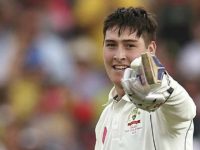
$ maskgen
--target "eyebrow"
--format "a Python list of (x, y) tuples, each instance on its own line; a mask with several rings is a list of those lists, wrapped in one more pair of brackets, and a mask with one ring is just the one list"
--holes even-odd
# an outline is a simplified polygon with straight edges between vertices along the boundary
[[(124, 40), (120, 40), (123, 42), (134, 42), (134, 43), (138, 41), (134, 39), (126, 39)], [(117, 40), (112, 39), (114, 40), (110, 39), (105, 39), (105, 42), (115, 42)]]

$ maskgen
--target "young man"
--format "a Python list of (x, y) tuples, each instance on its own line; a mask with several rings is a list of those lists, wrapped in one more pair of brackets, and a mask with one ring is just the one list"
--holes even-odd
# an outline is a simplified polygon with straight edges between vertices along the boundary
[[(114, 86), (109, 95), (109, 99), (107, 105), (103, 111), (96, 127), (96, 141), (95, 150), (193, 150), (193, 119), (196, 113), (196, 108), (191, 98), (181, 85), (171, 78), (165, 69), (156, 57), (155, 55), (156, 47), (156, 34), (157, 24), (152, 15), (142, 8), (131, 8), (120, 8), (115, 11), (106, 18), (103, 31), (104, 35), (104, 41), (103, 52), (105, 68), (110, 79), (113, 82)], [(154, 66), (152, 70), (150, 68)]]

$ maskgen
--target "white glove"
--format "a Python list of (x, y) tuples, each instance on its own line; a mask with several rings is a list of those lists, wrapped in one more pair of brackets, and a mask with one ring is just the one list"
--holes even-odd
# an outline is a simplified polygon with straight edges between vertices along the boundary
[[(168, 75), (165, 69), (161, 63), (159, 61), (155, 55), (149, 54), (151, 55), (147, 55), (153, 58), (149, 59), (153, 65), (152, 65), (154, 69), (150, 70), (149, 66), (147, 66), (147, 63), (144, 63), (144, 58), (140, 56), (141, 57), (136, 58), (131, 64), (131, 68), (127, 68), (124, 73), (124, 75), (121, 81), (123, 88), (125, 92), (129, 98), (136, 106), (137, 107), (147, 111), (154, 111), (160, 107), (169, 98), (172, 93), (174, 89), (170, 87), (170, 80)], [(154, 71), (155, 77), (156, 78), (154, 83), (153, 84), (151, 79), (149, 84), (149, 79), (147, 76), (149, 71)]]

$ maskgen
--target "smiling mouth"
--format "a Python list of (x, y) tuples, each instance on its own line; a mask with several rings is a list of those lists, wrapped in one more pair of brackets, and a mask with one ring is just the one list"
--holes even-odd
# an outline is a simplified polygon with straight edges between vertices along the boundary
[(130, 67), (131, 66), (123, 65), (113, 65), (112, 68), (117, 71), (124, 71), (125, 69)]

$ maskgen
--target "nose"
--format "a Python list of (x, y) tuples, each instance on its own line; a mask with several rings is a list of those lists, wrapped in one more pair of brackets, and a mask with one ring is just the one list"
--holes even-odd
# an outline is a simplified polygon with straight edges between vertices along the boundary
[(114, 55), (114, 60), (116, 60), (121, 61), (126, 59), (126, 54), (125, 50), (124, 50), (121, 48), (119, 48), (116, 52), (115, 57)]

